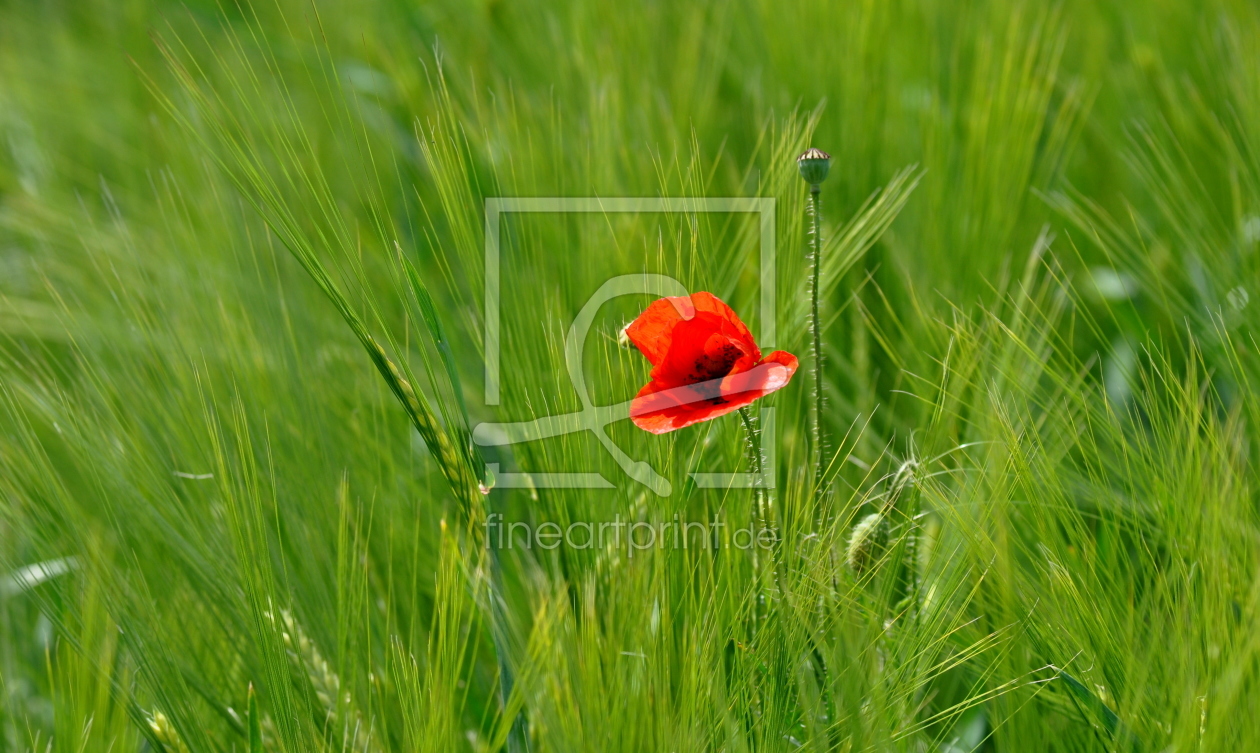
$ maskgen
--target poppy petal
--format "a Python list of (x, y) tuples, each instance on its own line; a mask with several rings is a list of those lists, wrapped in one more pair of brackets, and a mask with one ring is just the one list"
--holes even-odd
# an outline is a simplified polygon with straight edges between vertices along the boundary
[(758, 350), (755, 341), (750, 331), (731, 307), (707, 291), (699, 291), (691, 296), (691, 300), (697, 311), (713, 313), (722, 318), (727, 325), (734, 330), (734, 335), (750, 350)]
[(796, 359), (789, 354), (778, 351), (787, 358), (766, 361), (750, 370), (721, 379), (679, 386), (654, 381), (643, 388), (631, 403), (630, 416), (636, 426), (652, 433), (662, 434), (724, 415), (745, 406), (786, 385), (797, 368)]
[(688, 320), (680, 322), (674, 329), (671, 343), (666, 356), (653, 370), (651, 376), (653, 380), (676, 384), (695, 383), (724, 377), (737, 369), (744, 370), (756, 364), (760, 356), (757, 352), (749, 353), (747, 344), (732, 336), (728, 328), (724, 331), (722, 319), (711, 313), (703, 312)]
[(722, 380), (721, 392), (724, 396), (728, 394), (740, 394), (752, 391), (759, 392), (759, 397), (778, 390), (787, 384), (796, 371), (798, 363), (795, 357), (782, 351), (775, 351), (791, 360), (784, 361), (767, 359), (756, 365), (752, 370), (731, 375)]
[(774, 351), (763, 359), (761, 363), (776, 363), (782, 365), (786, 370), (786, 377), (783, 383), (770, 389), (772, 391), (784, 385), (796, 371), (799, 365), (799, 361), (797, 357), (792, 354), (785, 351)]
[(764, 359), (751, 333), (731, 308), (711, 293), (701, 291), (686, 297), (663, 298), (653, 302), (624, 332), (652, 364), (651, 380), (630, 403), (630, 417), (637, 426), (654, 434), (666, 433), (737, 410), (786, 385), (799, 366), (795, 356), (777, 350)]
[(675, 327), (681, 322), (694, 316), (696, 310), (688, 297), (665, 297), (652, 302), (645, 311), (628, 326), (625, 331), (628, 338), (654, 366), (658, 364), (665, 358), (671, 344)]
[(701, 291), (690, 296), (668, 297), (656, 300), (625, 329), (627, 337), (654, 366), (659, 365), (668, 353), (679, 324), (699, 318), (711, 323), (711, 329), (724, 331), (738, 341), (742, 350), (755, 354), (755, 360), (760, 358), (760, 353), (749, 330), (729, 306), (708, 292)]
[(703, 399), (698, 402), (677, 404), (679, 400), (660, 397), (671, 391), (649, 392), (650, 385), (631, 403), (630, 418), (639, 428), (655, 434), (663, 434), (724, 415), (753, 402), (761, 395), (755, 391), (734, 396), (709, 400)]

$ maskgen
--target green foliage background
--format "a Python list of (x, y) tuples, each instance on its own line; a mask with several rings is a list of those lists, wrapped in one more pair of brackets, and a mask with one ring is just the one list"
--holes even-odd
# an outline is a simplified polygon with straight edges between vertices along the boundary
[[(1260, 278), (1260, 9), (1222, 0), (1007, 2), (606, 2), (260, 3), (0, 0), (0, 751), (840, 750), (849, 751), (1260, 750), (1257, 493)], [(758, 196), (775, 198), (779, 348), (807, 355), (806, 195), (793, 159), (810, 145), (834, 156), (823, 192), (826, 485), (814, 488), (807, 445), (808, 365), (773, 398), (776, 484), (768, 514), (782, 541), (768, 555), (729, 549), (484, 549), (486, 514), (527, 522), (713, 519), (744, 527), (755, 514), (752, 491), (694, 489), (688, 472), (742, 469), (746, 441), (735, 415), (657, 438), (616, 422), (613, 441), (669, 478), (675, 493), (661, 498), (627, 478), (589, 433), (487, 452), (502, 470), (601, 471), (615, 489), (472, 491), (481, 463), (465, 449), (469, 426), (579, 410), (565, 365), (563, 333), (594, 289), (614, 274), (661, 272), (730, 301), (758, 333), (756, 220), (736, 215), (532, 215), (504, 224), (502, 406), (482, 404), (483, 198), (490, 196)], [(649, 301), (639, 296), (603, 306), (583, 364), (596, 404), (624, 401), (646, 381), (647, 363), (617, 346), (616, 331)], [(845, 563), (856, 521), (892, 506), (875, 558), (857, 572)]]

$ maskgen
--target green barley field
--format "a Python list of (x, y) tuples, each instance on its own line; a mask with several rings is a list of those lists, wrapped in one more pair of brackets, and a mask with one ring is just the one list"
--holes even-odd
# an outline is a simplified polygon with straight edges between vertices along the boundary
[[(1241, 0), (0, 0), (0, 752), (388, 753), (405, 751), (1260, 751), (1260, 8)], [(800, 367), (781, 388), (727, 414), (652, 434), (630, 419), (639, 390), (662, 375), (644, 355), (655, 348), (706, 364), (710, 377), (741, 374), (721, 348), (753, 361), (786, 350)], [(731, 345), (732, 319), (697, 337), (624, 330), (659, 297), (711, 292), (743, 320), (762, 355)], [(811, 146), (831, 155), (815, 201), (796, 159)]]

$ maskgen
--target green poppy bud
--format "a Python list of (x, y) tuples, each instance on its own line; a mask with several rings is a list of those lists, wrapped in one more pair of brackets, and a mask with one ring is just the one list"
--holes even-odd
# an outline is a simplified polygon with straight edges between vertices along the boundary
[(810, 148), (798, 157), (798, 168), (803, 179), (810, 185), (815, 187), (822, 183), (828, 176), (831, 159), (830, 155), (816, 148)]

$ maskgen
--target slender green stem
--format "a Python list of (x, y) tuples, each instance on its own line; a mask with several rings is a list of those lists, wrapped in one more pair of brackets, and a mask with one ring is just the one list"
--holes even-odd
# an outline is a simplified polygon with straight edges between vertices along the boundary
[[(765, 465), (762, 450), (760, 430), (757, 426), (749, 408), (746, 406), (738, 409), (746, 432), (750, 471), (755, 474), (756, 482), (754, 486), (755, 496), (755, 506), (752, 525), (757, 529), (755, 536), (759, 537), (761, 528), (769, 525), (765, 486)], [(755, 597), (753, 608), (754, 624), (761, 625), (768, 605), (767, 588), (760, 586)], [(758, 583), (763, 582), (768, 571), (765, 567), (758, 546), (754, 545), (752, 549), (753, 567)], [(778, 572), (773, 572), (772, 576), (778, 579)]]
[(900, 610), (904, 609), (907, 617), (911, 620), (917, 619), (919, 594), (918, 551), (920, 532), (918, 528), (918, 517), (920, 508), (917, 488), (911, 487), (907, 492), (905, 503), (901, 510), (904, 521), (904, 539), (902, 556), (898, 564), (900, 571), (897, 576), (895, 609)]
[[(486, 578), (490, 615), (491, 634), (500, 676), (499, 689), (499, 700), (503, 712), (507, 713), (515, 678), (513, 668), (509, 660), (510, 644), (507, 607), (504, 597), (504, 575), (498, 548), (487, 532), (485, 550), (488, 556), (489, 573)], [(521, 712), (514, 717), (507, 741), (507, 750), (511, 753), (529, 753), (529, 745), (525, 714)]]
[(757, 517), (762, 524), (766, 522), (765, 495), (765, 473), (761, 442), (760, 431), (756, 425), (749, 409), (746, 405), (738, 410), (744, 425), (748, 441), (750, 471), (756, 475), (757, 483), (755, 490)]
[(917, 478), (917, 464), (912, 458), (902, 465), (893, 481), (885, 514), (895, 525), (897, 544), (893, 564), (890, 606), (894, 612), (904, 612), (909, 620), (917, 619), (917, 608), (919, 596), (918, 551), (920, 533), (918, 523), (921, 504)]
[(824, 450), (824, 433), (822, 424), (823, 406), (823, 359), (821, 339), (821, 325), (819, 317), (819, 297), (821, 254), (822, 247), (820, 221), (820, 187), (816, 184), (810, 188), (810, 209), (812, 216), (812, 232), (811, 267), (809, 283), (811, 303), (810, 325), (813, 369), (813, 399), (810, 409), (812, 444), (811, 453), (813, 462), (815, 485), (821, 484)]

